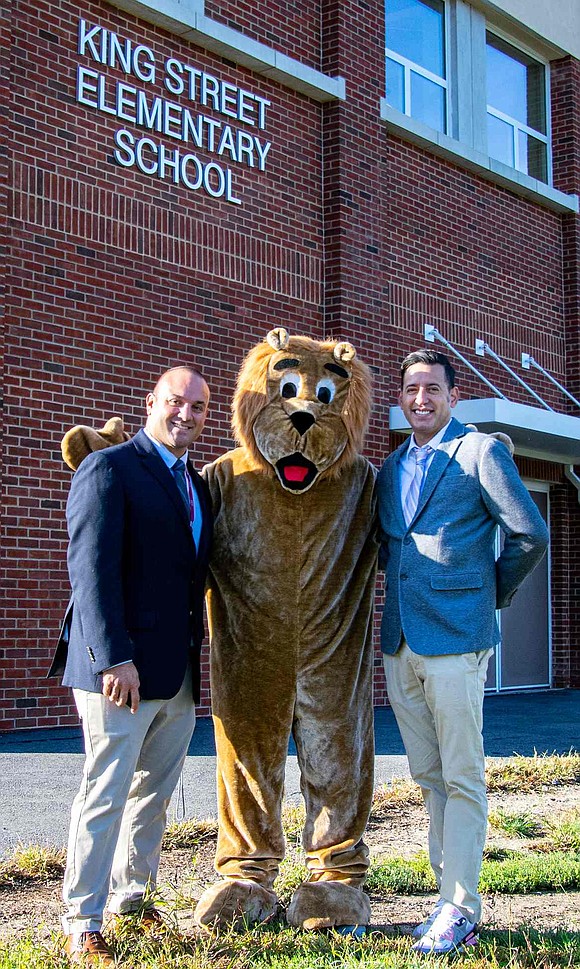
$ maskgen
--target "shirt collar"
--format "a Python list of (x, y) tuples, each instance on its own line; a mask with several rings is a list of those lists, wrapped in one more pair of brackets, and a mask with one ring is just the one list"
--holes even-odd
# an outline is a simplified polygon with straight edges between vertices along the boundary
[(183, 456), (178, 458), (163, 444), (157, 441), (145, 426), (144, 432), (155, 447), (165, 464), (170, 468), (174, 465), (176, 460), (181, 460), (187, 467), (187, 459), (188, 455), (187, 450)]
[[(427, 443), (434, 451), (442, 441), (445, 434), (451, 422), (452, 417), (445, 426), (431, 439)], [(420, 447), (416, 441), (413, 433), (412, 432), (409, 444), (409, 450), (413, 447)]]

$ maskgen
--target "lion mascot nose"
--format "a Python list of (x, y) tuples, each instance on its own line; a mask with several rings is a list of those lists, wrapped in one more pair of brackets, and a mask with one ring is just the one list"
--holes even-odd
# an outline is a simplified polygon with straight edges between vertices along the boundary
[(298, 411), (289, 416), (293, 425), (300, 435), (302, 435), (314, 424), (315, 420), (314, 416), (308, 412), (304, 411)]

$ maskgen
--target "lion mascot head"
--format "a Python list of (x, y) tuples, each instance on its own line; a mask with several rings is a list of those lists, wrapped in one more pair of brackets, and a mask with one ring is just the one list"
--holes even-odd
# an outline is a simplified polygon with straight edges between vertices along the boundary
[(289, 335), (285, 329), (277, 328), (247, 354), (240, 371), (232, 406), (232, 425), (237, 442), (250, 452), (258, 467), (271, 476), (276, 475), (283, 488), (292, 493), (306, 492), (318, 479), (337, 477), (362, 448), (369, 417), (371, 401), (371, 379), (368, 367), (357, 359), (354, 348), (347, 342), (316, 341), (307, 337)]

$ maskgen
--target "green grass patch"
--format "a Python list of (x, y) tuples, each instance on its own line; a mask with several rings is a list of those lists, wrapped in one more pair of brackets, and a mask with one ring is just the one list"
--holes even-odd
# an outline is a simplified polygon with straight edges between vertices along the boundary
[(169, 850), (195, 848), (199, 847), (203, 842), (213, 839), (217, 836), (217, 820), (211, 818), (203, 820), (192, 819), (182, 822), (173, 822), (168, 825), (163, 838), (162, 846), (163, 850)]
[(274, 884), (274, 889), (278, 897), (283, 905), (287, 905), (293, 893), (306, 878), (307, 874), (302, 852), (298, 852), (298, 857), (294, 858), (289, 854), (282, 860), (279, 873)]
[(380, 785), (374, 790), (370, 819), (371, 824), (380, 822), (388, 816), (390, 812), (409, 806), (421, 805), (423, 801), (419, 786), (410, 780), (397, 778), (393, 778), (391, 782)]
[(552, 846), (557, 850), (570, 851), (580, 854), (580, 809), (573, 809), (564, 813), (556, 819), (548, 821), (549, 837)]
[[(536, 852), (511, 852), (503, 850), (493, 850), (484, 856), (479, 885), (480, 891), (487, 893), (497, 893), (509, 895), (580, 890), (580, 855), (575, 853), (553, 852), (549, 854)], [(410, 859), (395, 857), (380, 858), (373, 861), (366, 882), (367, 891), (388, 895), (394, 894), (409, 895), (429, 893), (435, 891), (435, 882), (426, 853), (421, 853)]]
[(8, 858), (0, 862), (0, 887), (4, 888), (31, 881), (49, 881), (63, 876), (66, 853), (64, 849), (58, 849), (52, 846), (46, 847), (35, 845), (19, 845)]
[[(417, 969), (421, 966), (450, 966), (450, 960), (426, 959), (415, 956), (410, 952), (412, 938), (370, 931), (362, 940), (343, 938), (336, 933), (300, 932), (276, 922), (269, 926), (256, 928), (244, 933), (233, 933), (213, 938), (197, 938), (181, 942), (169, 940), (162, 944), (134, 939), (130, 945), (112, 941), (119, 962), (127, 969), (255, 969)], [(530, 930), (515, 932), (482, 932), (480, 946), (461, 957), (461, 964), (468, 964), (471, 969), (559, 969), (580, 965), (580, 934), (565, 932), (543, 933)], [(0, 969), (68, 969), (68, 962), (59, 952), (62, 937), (55, 935), (50, 943), (36, 943), (28, 936), (9, 942), (0, 942)]]
[[(516, 755), (503, 761), (488, 761), (486, 769), (486, 784), (489, 792), (511, 792), (525, 793), (551, 786), (580, 783), (580, 754), (573, 752), (565, 754), (535, 754), (531, 757)], [(378, 786), (374, 793), (370, 823), (380, 822), (391, 810), (422, 804), (422, 798), (419, 786), (407, 779), (393, 778), (391, 782)]]
[(387, 857), (373, 860), (365, 884), (368, 891), (380, 894), (399, 894), (408, 895), (429, 893), (436, 889), (435, 880), (426, 853), (421, 853), (410, 859), (405, 859), (397, 857)]
[(515, 852), (509, 857), (499, 860), (484, 860), (481, 872), (479, 885), (480, 891), (487, 893), (524, 894), (547, 891), (580, 890), (580, 855), (561, 852), (543, 853), (532, 852), (526, 853)]
[(300, 842), (301, 837), (305, 821), (305, 809), (303, 803), (296, 804), (287, 802), (284, 806), (282, 813), (282, 824), (285, 835), (288, 841)]
[(580, 754), (573, 752), (565, 754), (536, 754), (532, 757), (517, 755), (504, 761), (489, 763), (486, 769), (486, 783), (489, 791), (515, 791), (523, 793), (549, 786), (580, 783)]
[(489, 825), (499, 831), (500, 830), (513, 837), (528, 838), (532, 838), (538, 836), (541, 832), (541, 828), (537, 820), (532, 815), (527, 812), (507, 812), (500, 809), (489, 814)]

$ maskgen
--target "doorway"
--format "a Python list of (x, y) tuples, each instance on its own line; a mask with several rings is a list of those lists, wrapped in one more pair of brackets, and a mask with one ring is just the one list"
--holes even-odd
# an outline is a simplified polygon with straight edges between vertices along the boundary
[[(551, 621), (550, 598), (550, 565), (548, 552), (533, 572), (524, 581), (507, 609), (499, 610), (497, 614), (502, 640), (489, 664), (486, 690), (496, 692), (551, 687)], [(527, 484), (529, 492), (549, 528), (549, 485), (535, 482)], [(502, 535), (500, 531), (498, 539), (498, 554)]]

